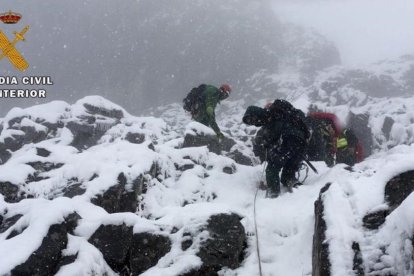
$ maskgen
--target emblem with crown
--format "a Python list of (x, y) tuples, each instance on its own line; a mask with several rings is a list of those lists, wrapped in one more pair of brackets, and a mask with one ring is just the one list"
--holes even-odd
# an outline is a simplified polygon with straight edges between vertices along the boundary
[(4, 13), (0, 13), (0, 19), (3, 23), (8, 24), (14, 24), (18, 22), (22, 17), (22, 15), (18, 13), (14, 12), (13, 13), (10, 9), (9, 11)]

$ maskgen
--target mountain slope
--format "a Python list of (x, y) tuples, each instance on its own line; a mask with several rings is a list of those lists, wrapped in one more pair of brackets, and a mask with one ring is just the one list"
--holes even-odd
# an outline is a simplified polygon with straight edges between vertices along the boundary
[[(257, 129), (240, 123), (243, 106), (239, 101), (223, 103), (219, 112), (220, 126), (234, 142), (226, 146), (221, 156), (211, 152), (208, 147), (187, 147), (186, 142), (189, 134), (208, 138), (212, 130), (196, 123), (191, 123), (180, 107), (171, 106), (162, 112), (162, 118), (132, 116), (122, 108), (100, 97), (92, 96), (80, 100), (72, 106), (59, 101), (26, 109), (14, 109), (2, 120), (0, 182), (0, 274), (21, 275), (28, 271), (40, 271), (60, 275), (124, 274), (143, 275), (202, 275), (218, 271), (222, 275), (253, 275), (258, 273), (259, 265), (257, 257), (256, 235), (258, 235), (261, 263), (264, 275), (311, 275), (315, 265), (313, 261), (315, 218), (314, 201), (321, 197), (327, 228), (324, 233), (329, 241), (329, 260), (333, 275), (351, 275), (353, 270), (353, 243), (358, 243), (366, 272), (375, 275), (389, 272), (410, 274), (412, 245), (408, 242), (412, 234), (410, 204), (411, 197), (392, 205), (384, 195), (384, 187), (393, 177), (412, 169), (413, 146), (399, 145), (389, 152), (386, 148), (398, 135), (391, 135), (388, 140), (378, 141), (377, 153), (351, 170), (340, 164), (330, 169), (320, 162), (314, 162), (320, 174), (315, 174), (304, 167), (299, 174), (304, 184), (292, 193), (283, 193), (278, 199), (266, 199), (263, 191), (258, 191), (255, 206), (255, 194), (263, 177), (263, 165), (258, 164), (250, 149), (250, 141)], [(379, 210), (388, 210), (389, 215), (379, 230), (368, 230), (363, 224), (364, 217)], [(410, 130), (411, 121), (400, 118), (402, 112), (383, 113)], [(383, 108), (383, 101), (362, 108), (372, 113)], [(374, 138), (382, 131), (379, 123), (372, 127)], [(320, 194), (320, 189), (331, 182), (329, 189)], [(399, 109), (398, 98), (391, 107)], [(408, 107), (411, 98), (404, 101), (404, 106)], [(244, 166), (240, 160), (250, 160)], [(400, 220), (406, 216), (407, 222)], [(401, 246), (403, 254), (398, 253)]]

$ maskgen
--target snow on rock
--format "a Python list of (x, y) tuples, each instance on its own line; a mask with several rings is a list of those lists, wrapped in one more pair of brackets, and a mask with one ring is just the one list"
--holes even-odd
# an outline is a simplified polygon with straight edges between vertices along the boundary
[[(414, 147), (409, 145), (411, 120), (410, 109), (412, 99), (376, 99), (360, 107), (330, 106), (323, 102), (316, 102), (346, 119), (350, 110), (357, 114), (371, 114), (364, 124), (369, 124), (376, 147), (372, 155), (352, 168), (339, 164), (330, 169), (322, 162), (313, 162), (320, 174), (302, 169), (299, 176), (303, 184), (292, 193), (284, 192), (278, 199), (267, 199), (257, 186), (264, 177), (264, 168), (253, 155), (250, 143), (258, 129), (241, 123), (245, 100), (223, 102), (217, 114), (218, 123), (226, 138), (219, 144), (212, 129), (191, 121), (180, 106), (173, 105), (163, 110), (160, 117), (134, 117), (118, 106), (102, 98), (94, 96), (82, 99), (73, 105), (52, 102), (49, 116), (47, 107), (26, 109), (13, 111), (3, 121), (2, 138), (14, 131), (26, 136), (25, 127), (33, 128), (34, 133), (47, 133), (39, 141), (27, 140), (12, 149), (5, 147), (8, 157), (0, 166), (0, 274), (20, 275), (32, 271), (46, 274), (67, 275), (139, 275), (257, 275), (259, 267), (258, 250), (264, 275), (328, 275), (351, 275), (355, 273), (371, 275), (410, 275), (413, 265), (413, 199), (409, 185), (413, 168)], [(305, 110), (310, 100), (306, 97), (294, 99), (294, 104)], [(48, 118), (48, 124), (35, 118)], [(187, 143), (188, 136), (192, 136), (194, 143)], [(209, 144), (214, 142), (218, 147), (213, 150)]]
[[(331, 275), (348, 275), (362, 271), (366, 275), (411, 275), (414, 266), (412, 240), (414, 231), (413, 226), (412, 193), (414, 189), (412, 185), (412, 175), (414, 156), (414, 146), (399, 146), (387, 153), (383, 153), (359, 164), (355, 165), (352, 171), (345, 170), (337, 171), (337, 177), (321, 196), (318, 202), (323, 205), (323, 213), (321, 217), (325, 222), (326, 227), (314, 229), (325, 233), (315, 232), (318, 236), (317, 243), (326, 246), (321, 256), (328, 254)], [(327, 264), (315, 261), (315, 265), (321, 272)], [(369, 225), (367, 225), (367, 215), (371, 215)], [(326, 275), (322, 273), (316, 275)]]

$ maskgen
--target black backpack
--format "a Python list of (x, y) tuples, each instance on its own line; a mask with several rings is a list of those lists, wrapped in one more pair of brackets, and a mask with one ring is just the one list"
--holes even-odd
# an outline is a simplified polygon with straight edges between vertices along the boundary
[(192, 88), (191, 90), (183, 100), (183, 106), (184, 110), (189, 112), (192, 114), (196, 114), (204, 105), (204, 95), (203, 91), (207, 88), (205, 84), (201, 84), (200, 86)]
[(277, 120), (289, 120), (291, 124), (302, 131), (303, 131), (305, 140), (307, 140), (311, 137), (311, 133), (309, 128), (305, 121), (305, 117), (304, 113), (300, 110), (295, 108), (292, 104), (285, 100), (277, 99), (273, 103), (269, 109), (271, 116), (272, 117)]
[(242, 122), (248, 125), (253, 125), (258, 127), (262, 126), (268, 122), (269, 118), (269, 113), (266, 109), (255, 106), (249, 106), (246, 110), (244, 116), (243, 114)]

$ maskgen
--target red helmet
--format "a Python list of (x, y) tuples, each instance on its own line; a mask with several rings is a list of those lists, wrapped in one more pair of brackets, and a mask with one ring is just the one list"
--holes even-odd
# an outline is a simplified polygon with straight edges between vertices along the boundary
[(223, 84), (220, 86), (220, 90), (227, 93), (228, 94), (230, 93), (232, 89), (231, 88), (229, 84)]

